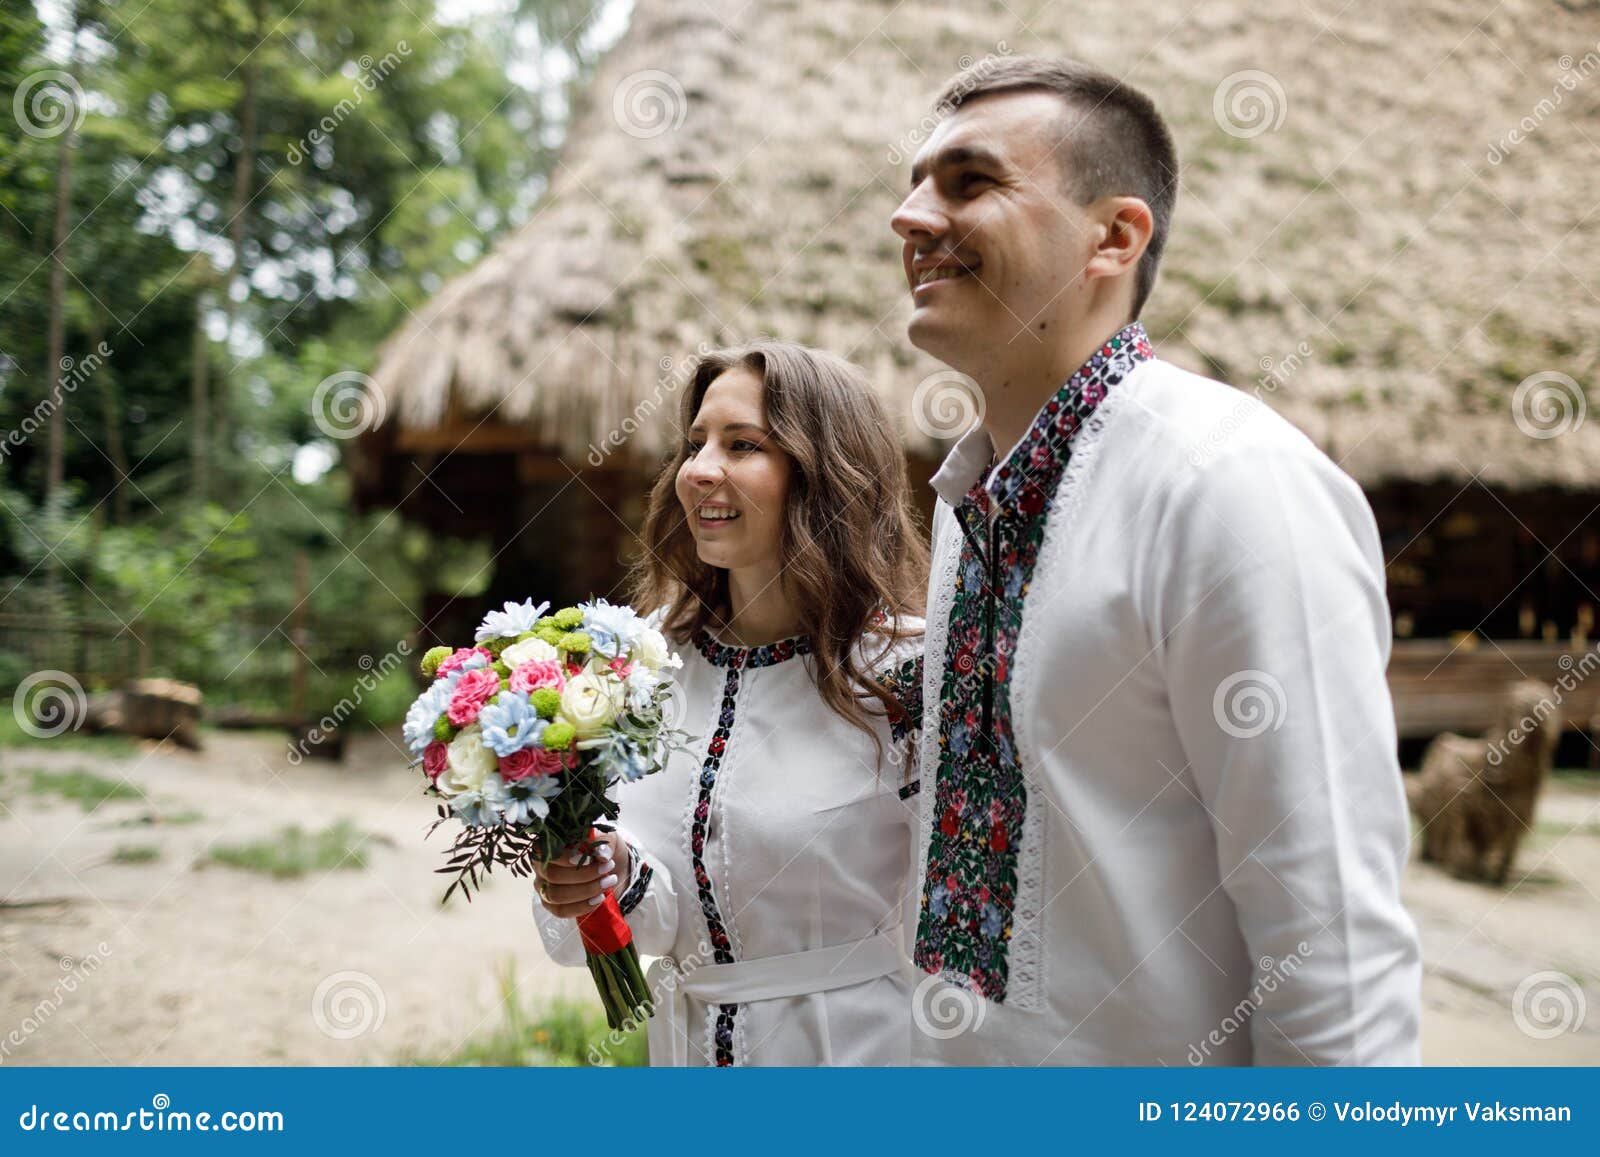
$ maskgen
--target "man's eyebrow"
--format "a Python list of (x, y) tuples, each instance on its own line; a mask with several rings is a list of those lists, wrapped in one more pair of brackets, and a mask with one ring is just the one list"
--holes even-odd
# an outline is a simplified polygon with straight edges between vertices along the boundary
[(1003, 164), (1001, 157), (992, 150), (982, 145), (975, 144), (949, 147), (935, 154), (925, 162), (917, 162), (913, 166), (909, 183), (913, 189), (922, 182), (930, 166), (955, 166), (971, 163), (997, 168)]

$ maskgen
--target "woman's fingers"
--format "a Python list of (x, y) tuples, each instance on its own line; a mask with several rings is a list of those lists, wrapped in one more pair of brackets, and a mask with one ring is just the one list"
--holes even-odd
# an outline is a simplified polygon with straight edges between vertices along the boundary
[(572, 864), (566, 858), (546, 864), (538, 863), (534, 865), (535, 874), (541, 879), (555, 885), (585, 884), (614, 873), (615, 869), (609, 845), (601, 845), (601, 852), (584, 863)]

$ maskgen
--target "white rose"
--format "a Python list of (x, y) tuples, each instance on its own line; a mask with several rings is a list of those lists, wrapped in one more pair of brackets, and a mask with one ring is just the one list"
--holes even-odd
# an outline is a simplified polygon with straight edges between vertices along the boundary
[(531, 638), (506, 647), (501, 653), (500, 658), (511, 670), (524, 663), (531, 661), (544, 661), (557, 659), (559, 655), (555, 647), (541, 639)]
[(561, 718), (573, 725), (579, 738), (590, 738), (600, 733), (615, 717), (621, 702), (621, 685), (617, 680), (586, 671), (569, 680), (562, 692), (559, 714)]
[(636, 662), (653, 672), (669, 665), (681, 666), (681, 660), (675, 660), (669, 649), (665, 637), (657, 630), (650, 628), (642, 632), (635, 647), (633, 656)]
[(487, 776), (497, 771), (498, 761), (493, 751), (484, 744), (480, 726), (475, 723), (463, 729), (447, 747), (449, 767), (437, 777), (436, 787), (447, 799), (463, 793), (481, 791)]

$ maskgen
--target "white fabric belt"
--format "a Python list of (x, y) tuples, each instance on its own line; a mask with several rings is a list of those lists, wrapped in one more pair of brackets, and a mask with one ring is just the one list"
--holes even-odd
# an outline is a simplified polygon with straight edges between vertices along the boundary
[(700, 965), (692, 970), (681, 970), (672, 956), (656, 958), (646, 976), (656, 1008), (646, 1028), (652, 1064), (662, 1065), (669, 1056), (674, 1067), (688, 1065), (688, 998), (708, 1005), (744, 1003), (805, 995), (847, 987), (900, 971), (904, 964), (896, 929), (859, 940), (826, 948), (723, 964)]

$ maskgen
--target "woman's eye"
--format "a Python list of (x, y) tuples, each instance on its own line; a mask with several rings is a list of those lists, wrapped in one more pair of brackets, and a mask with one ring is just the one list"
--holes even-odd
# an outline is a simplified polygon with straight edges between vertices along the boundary
[(733, 449), (740, 452), (746, 452), (758, 449), (756, 444), (747, 440), (737, 440), (732, 445)]
[(690, 441), (685, 441), (683, 449), (685, 456), (693, 456), (698, 453), (701, 447), (700, 444)]

